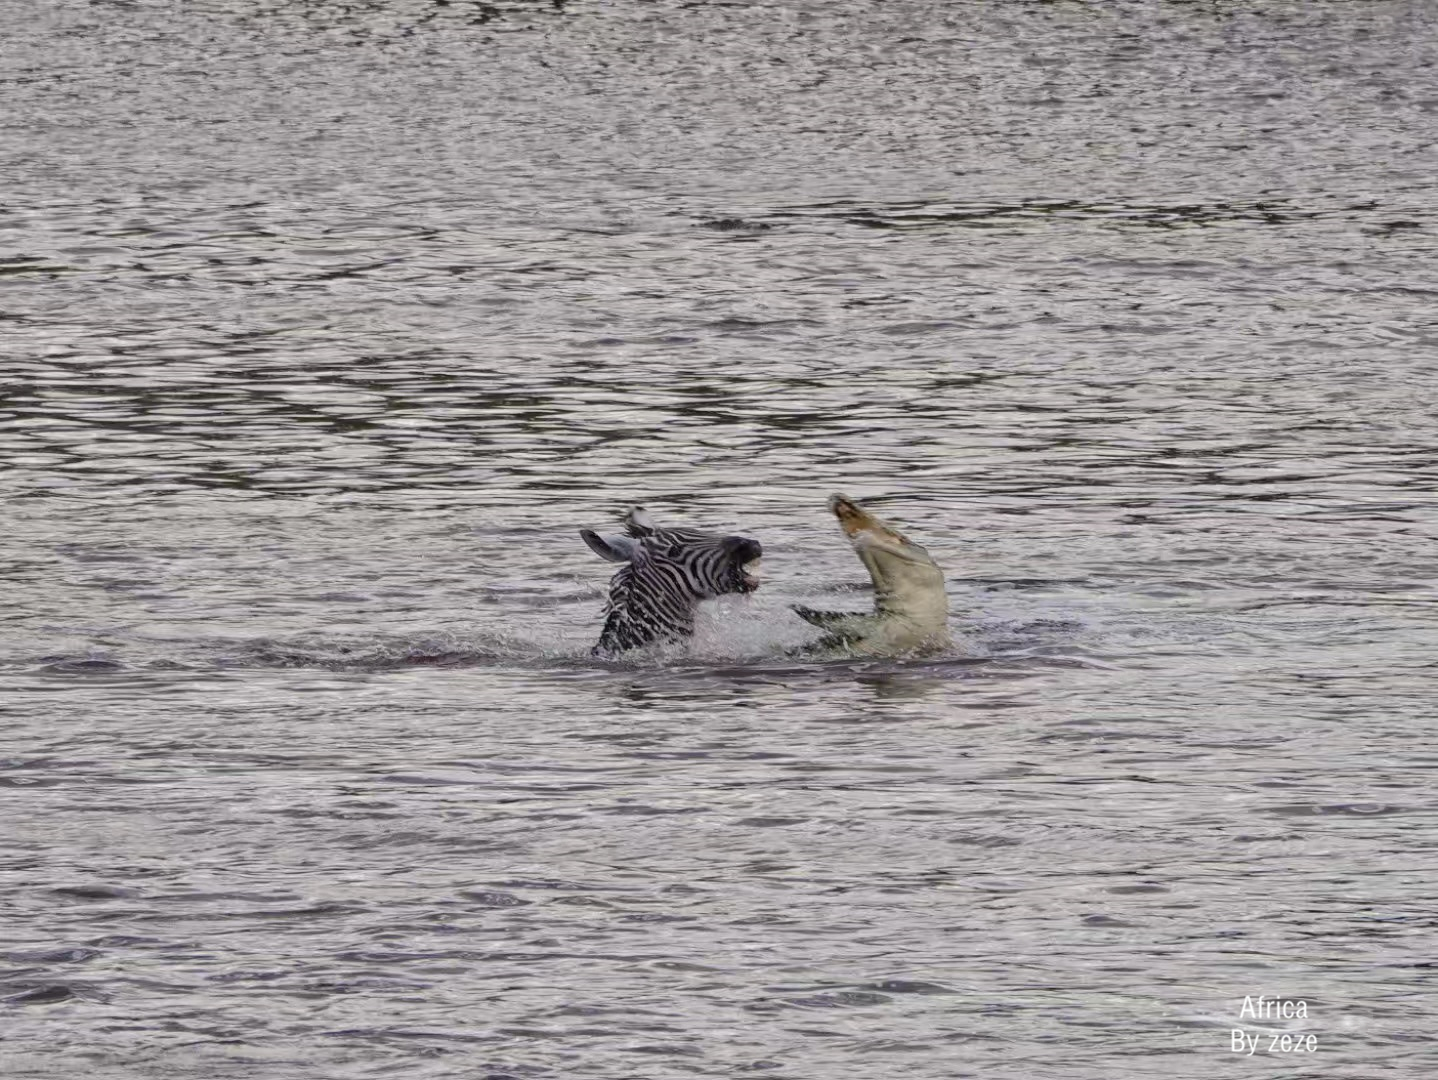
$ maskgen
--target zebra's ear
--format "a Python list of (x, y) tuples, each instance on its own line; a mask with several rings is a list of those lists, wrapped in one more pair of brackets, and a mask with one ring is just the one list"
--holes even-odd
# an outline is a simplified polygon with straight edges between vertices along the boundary
[(624, 516), (623, 523), (627, 533), (632, 537), (644, 537), (652, 534), (659, 528), (647, 510), (640, 506), (635, 506)]
[(590, 549), (607, 561), (622, 563), (631, 561), (640, 546), (637, 540), (627, 537), (602, 537), (588, 529), (580, 529), (580, 535)]

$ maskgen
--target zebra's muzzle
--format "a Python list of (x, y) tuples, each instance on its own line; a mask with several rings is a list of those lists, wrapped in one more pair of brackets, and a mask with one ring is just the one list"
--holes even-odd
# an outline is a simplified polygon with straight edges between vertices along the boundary
[(738, 580), (735, 591), (741, 593), (749, 593), (756, 590), (760, 583), (757, 575), (762, 554), (762, 547), (758, 542), (747, 538), (736, 537), (731, 539), (733, 544), (733, 554), (737, 564)]

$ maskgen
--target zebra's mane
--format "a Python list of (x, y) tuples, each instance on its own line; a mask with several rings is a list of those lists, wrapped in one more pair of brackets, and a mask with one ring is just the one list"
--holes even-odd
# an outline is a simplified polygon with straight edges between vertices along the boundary
[(717, 534), (693, 529), (675, 528), (658, 526), (643, 508), (637, 506), (626, 515), (623, 522), (626, 533), (644, 543), (657, 547), (670, 547), (677, 544), (706, 542), (714, 539)]
[(627, 606), (631, 599), (634, 577), (633, 560), (622, 565), (611, 578), (603, 612), (606, 616)]

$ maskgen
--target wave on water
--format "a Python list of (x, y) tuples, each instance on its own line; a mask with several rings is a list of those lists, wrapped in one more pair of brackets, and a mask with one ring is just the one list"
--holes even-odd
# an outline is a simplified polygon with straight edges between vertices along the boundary
[(91, 649), (0, 659), (0, 668), (56, 676), (98, 678), (136, 672), (220, 672), (253, 669), (302, 669), (378, 673), (426, 668), (447, 669), (514, 667), (538, 670), (669, 670), (780, 678), (847, 671), (937, 669), (949, 667), (961, 673), (982, 665), (996, 670), (1027, 659), (1040, 663), (1101, 663), (1103, 629), (1087, 619), (1074, 619), (1067, 611), (1005, 610), (952, 622), (954, 646), (939, 653), (921, 656), (877, 657), (836, 652), (804, 653), (824, 635), (782, 605), (726, 598), (701, 607), (693, 637), (684, 642), (637, 649), (614, 657), (597, 657), (591, 651), (598, 628), (531, 624), (523, 631), (483, 629), (428, 632), (382, 631), (350, 633), (316, 631), (254, 638), (112, 639)]
[[(164, 657), (114, 650), (102, 654), (56, 655), (13, 659), (0, 667), (66, 677), (103, 677), (135, 672), (217, 672), (260, 669), (284, 669), (382, 673), (426, 668), (445, 669), (512, 667), (552, 670), (572, 669), (722, 674), (733, 677), (798, 678), (841, 671), (874, 672), (952, 669), (956, 674), (1014, 659), (1055, 659), (1054, 650), (1065, 654), (1064, 644), (1035, 645), (1032, 633), (1026, 635), (1006, 626), (987, 642), (988, 634), (955, 635), (955, 647), (923, 656), (877, 657), (842, 653), (806, 654), (762, 625), (746, 624), (740, 633), (727, 635), (712, 627), (686, 642), (636, 649), (614, 657), (594, 656), (589, 641), (541, 641), (506, 635), (465, 634), (332, 636), (312, 634), (280, 639), (196, 642), (177, 655)], [(1077, 660), (1085, 651), (1075, 646)]]

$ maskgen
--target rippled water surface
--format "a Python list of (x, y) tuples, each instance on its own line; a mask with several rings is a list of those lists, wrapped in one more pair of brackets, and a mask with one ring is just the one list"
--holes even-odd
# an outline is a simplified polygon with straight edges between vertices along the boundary
[[(1428, 2), (1052, 3), (357, 0), (7, 0), (0, 56), (0, 559), (0, 1057), (5, 1077), (331, 1078), (1151, 1078), (1428, 1078), (1435, 1076), (1435, 487), (1438, 483), (1438, 9)], [(751, 534), (767, 549), (760, 592), (714, 604), (689, 650), (614, 663), (591, 660), (608, 570), (578, 539), (642, 501), (662, 520)], [(946, 568), (958, 649), (931, 660), (806, 660), (785, 653), (816, 636), (788, 605), (864, 609), (868, 581), (824, 508), (837, 489), (900, 521)], [(1241, 1017), (1244, 997), (1303, 1002), (1300, 1018)]]

